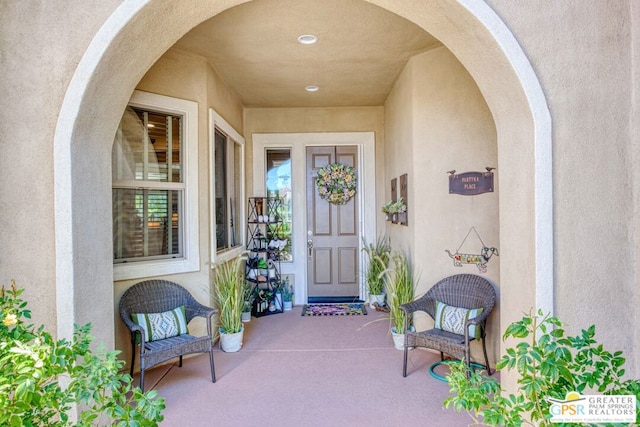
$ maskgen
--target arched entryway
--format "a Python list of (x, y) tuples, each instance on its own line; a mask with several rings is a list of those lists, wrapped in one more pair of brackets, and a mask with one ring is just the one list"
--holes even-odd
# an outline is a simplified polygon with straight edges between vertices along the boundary
[[(56, 243), (56, 275), (58, 330), (60, 336), (70, 336), (74, 323), (92, 322), (99, 341), (112, 343), (114, 334), (114, 314), (110, 309), (97, 314), (94, 308), (97, 299), (106, 307), (113, 307), (113, 274), (110, 246), (111, 237), (110, 170), (112, 137), (131, 93), (144, 74), (173, 43), (197, 24), (230, 7), (244, 2), (239, 0), (218, 1), (204, 0), (169, 5), (158, 0), (150, 0), (145, 3), (126, 1), (119, 6), (89, 46), (70, 84), (60, 113), (55, 135)], [(501, 329), (533, 306), (551, 310), (553, 306), (551, 159), (551, 128), (550, 117), (540, 85), (524, 53), (506, 26), (490, 8), (483, 2), (432, 0), (399, 4), (388, 0), (370, 0), (370, 2), (413, 21), (440, 40), (457, 57), (476, 81), (486, 100), (496, 125), (501, 179), (500, 184), (501, 308)]]

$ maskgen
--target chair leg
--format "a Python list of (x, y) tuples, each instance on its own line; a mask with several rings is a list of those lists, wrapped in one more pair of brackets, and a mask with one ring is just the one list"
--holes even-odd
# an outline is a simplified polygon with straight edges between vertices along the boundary
[(492, 374), (489, 363), (488, 358), (485, 341), (484, 337), (482, 340), (483, 351), (485, 360), (485, 364), (487, 371), (488, 375), (492, 375)]
[(130, 372), (130, 376), (133, 377), (133, 374), (135, 359), (136, 346), (135, 343), (135, 334), (132, 334), (132, 348), (131, 357)]
[(215, 371), (214, 362), (213, 349), (212, 347), (209, 351), (210, 362), (211, 374), (212, 378), (212, 382), (215, 383), (216, 381)]
[(407, 366), (408, 352), (408, 348), (406, 344), (405, 344), (404, 349), (404, 353), (403, 372), (403, 377), (406, 377), (407, 375)]
[(183, 357), (181, 354), (179, 357), (179, 367), (182, 367)]
[(444, 355), (445, 354), (441, 351), (440, 353), (441, 357), (441, 361), (444, 361), (445, 360)]
[(144, 369), (141, 369), (140, 374), (140, 388), (143, 393), (144, 393)]

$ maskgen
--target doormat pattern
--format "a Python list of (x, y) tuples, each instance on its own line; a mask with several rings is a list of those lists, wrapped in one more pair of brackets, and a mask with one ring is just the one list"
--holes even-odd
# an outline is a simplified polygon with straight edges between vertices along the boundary
[(304, 304), (301, 316), (330, 316), (353, 315), (367, 315), (365, 305), (361, 303), (353, 303), (349, 304), (345, 303), (341, 303), (337, 304)]

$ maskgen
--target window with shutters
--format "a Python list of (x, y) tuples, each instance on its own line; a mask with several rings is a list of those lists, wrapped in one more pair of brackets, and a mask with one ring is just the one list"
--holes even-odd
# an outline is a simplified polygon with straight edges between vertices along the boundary
[(197, 141), (197, 103), (136, 91), (125, 111), (115, 136), (112, 152), (113, 249), (115, 279), (142, 277), (158, 274), (166, 274), (197, 270), (199, 266), (197, 235), (189, 231), (188, 225), (197, 228)]

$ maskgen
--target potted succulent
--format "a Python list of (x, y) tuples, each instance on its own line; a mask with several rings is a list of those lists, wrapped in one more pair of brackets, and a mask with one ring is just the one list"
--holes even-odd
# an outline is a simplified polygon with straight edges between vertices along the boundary
[(384, 274), (387, 268), (389, 259), (391, 253), (390, 240), (385, 236), (381, 236), (377, 238), (375, 243), (364, 244), (363, 249), (368, 257), (368, 265), (366, 266), (365, 277), (369, 286), (370, 307), (375, 308), (375, 302), (380, 307), (385, 306), (384, 283)]
[[(402, 253), (396, 253), (392, 256), (393, 264), (393, 270), (388, 272), (385, 277), (385, 285), (387, 296), (387, 302), (390, 310), (391, 330), (394, 340), (395, 349), (404, 349), (404, 313), (399, 307), (403, 304), (411, 302), (414, 298), (415, 279), (411, 264), (406, 254)], [(409, 317), (407, 328), (412, 331), (411, 319)]]
[(407, 207), (402, 197), (396, 203), (394, 207), (395, 207), (398, 222), (402, 223), (406, 223), (406, 217)]
[(392, 219), (393, 223), (398, 221), (398, 216), (406, 212), (406, 205), (404, 202), (402, 197), (400, 197), (397, 201), (392, 204), (390, 208), (390, 212), (392, 213)]
[(392, 215), (391, 209), (394, 203), (395, 202), (390, 201), (386, 201), (382, 206), (382, 212), (385, 213), (387, 222), (388, 221), (391, 220), (391, 213)]
[(219, 311), (219, 319), (220, 345), (222, 350), (226, 352), (236, 352), (240, 350), (242, 343), (244, 327), (242, 323), (242, 314), (245, 301), (244, 294), (245, 285), (242, 273), (242, 269), (245, 264), (245, 256), (241, 255), (232, 260), (224, 263), (219, 263), (215, 266), (214, 273), (214, 297), (217, 303)]
[(386, 214), (386, 219), (396, 222), (398, 217), (398, 214), (402, 214), (406, 212), (407, 208), (402, 197), (395, 201), (396, 202), (390, 201), (386, 202), (382, 207), (382, 211)]
[(396, 213), (402, 213), (406, 212), (406, 205), (402, 197), (400, 197), (397, 201), (393, 203), (393, 211)]

